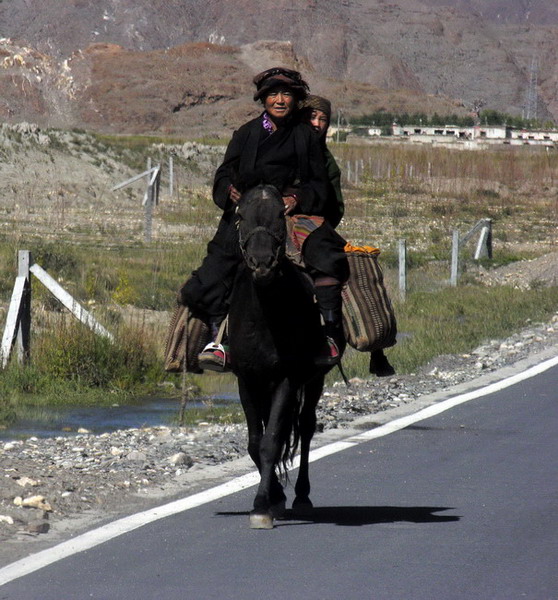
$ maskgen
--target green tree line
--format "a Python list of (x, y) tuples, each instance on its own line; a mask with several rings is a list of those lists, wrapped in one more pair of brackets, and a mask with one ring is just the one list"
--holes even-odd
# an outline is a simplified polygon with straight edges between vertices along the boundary
[[(474, 116), (468, 115), (462, 116), (455, 114), (440, 115), (436, 113), (429, 115), (423, 112), (409, 113), (394, 113), (386, 111), (378, 111), (371, 113), (351, 118), (351, 125), (358, 127), (373, 126), (381, 127), (385, 134), (394, 122), (402, 126), (412, 125), (437, 126), (454, 125), (460, 127), (472, 127), (475, 123)], [(479, 114), (480, 125), (505, 125), (521, 129), (531, 129), (552, 128), (556, 125), (550, 121), (542, 121), (535, 119), (526, 119), (490, 109), (486, 109)]]

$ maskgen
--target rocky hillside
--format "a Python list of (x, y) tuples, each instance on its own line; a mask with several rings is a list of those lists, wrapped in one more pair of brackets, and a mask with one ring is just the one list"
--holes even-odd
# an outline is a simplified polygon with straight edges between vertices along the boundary
[(273, 5), (257, 0), (181, 0), (121, 1), (45, 0), (36, 5), (23, 0), (0, 1), (0, 51), (0, 118), (11, 120), (20, 118), (110, 130), (184, 132), (192, 129), (209, 133), (232, 127), (254, 111), (249, 82), (253, 73), (276, 62), (302, 69), (315, 91), (329, 95), (347, 113), (357, 114), (381, 108), (466, 113), (480, 99), (486, 107), (520, 114), (525, 101), (533, 63), (537, 66), (538, 116), (558, 118), (558, 101), (555, 91), (558, 81), (558, 7), (545, 0), (309, 0), (276, 0)]

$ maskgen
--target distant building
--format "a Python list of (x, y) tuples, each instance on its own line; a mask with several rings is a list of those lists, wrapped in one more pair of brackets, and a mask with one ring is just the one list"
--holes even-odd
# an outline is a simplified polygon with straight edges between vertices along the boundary
[(558, 142), (558, 131), (554, 130), (518, 130), (511, 130), (511, 140), (519, 140), (526, 143), (537, 142), (543, 142), (553, 143)]
[(479, 125), (473, 127), (473, 139), (487, 139), (498, 140), (505, 139), (510, 137), (511, 128), (504, 126), (483, 126)]
[(402, 126), (394, 122), (392, 126), (392, 136), (396, 138), (404, 138), (421, 143), (454, 143), (460, 141), (470, 141), (476, 143), (480, 142), (494, 144), (501, 143), (514, 145), (525, 144), (553, 146), (558, 143), (558, 130), (518, 130), (508, 126), (477, 125), (469, 127), (460, 127), (452, 125), (436, 126), (408, 125)]
[(437, 126), (422, 126), (413, 125), (401, 126), (395, 123), (392, 125), (392, 135), (397, 136), (448, 136), (463, 139), (472, 139), (474, 127), (460, 127), (451, 125)]

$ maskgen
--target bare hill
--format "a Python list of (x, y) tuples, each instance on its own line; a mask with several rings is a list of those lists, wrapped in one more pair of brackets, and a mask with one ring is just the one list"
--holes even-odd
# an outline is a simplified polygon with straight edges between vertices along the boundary
[[(260, 107), (251, 100), (253, 92), (251, 80), (255, 71), (275, 63), (298, 67), (308, 66), (297, 58), (290, 43), (260, 42), (239, 48), (205, 43), (186, 44), (165, 50), (133, 51), (114, 44), (96, 44), (74, 54), (68, 59), (58, 61), (31, 48), (4, 41), (0, 46), (0, 62), (4, 58), (4, 69), (0, 69), (0, 88), (4, 90), (0, 105), (0, 119), (10, 122), (28, 120), (43, 126), (86, 129), (109, 132), (226, 136), (247, 119), (258, 114)], [(314, 77), (313, 90), (342, 100), (342, 107), (353, 115), (379, 107), (407, 112), (417, 105), (417, 95), (401, 90), (384, 90), (370, 84)], [(447, 113), (460, 111), (454, 102), (446, 98), (419, 94), (421, 106), (432, 112)]]
[[(47, 0), (32, 5), (25, 0), (0, 1), (0, 32), (10, 40), (0, 41), (0, 81), (1, 85), (0, 116), (10, 120), (35, 113), (51, 120), (58, 114), (88, 126), (152, 131), (162, 127), (170, 132), (192, 124), (210, 131), (229, 126), (217, 117), (227, 111), (226, 121), (233, 121), (254, 109), (246, 100), (252, 74), (274, 62), (302, 68), (316, 91), (330, 95), (340, 107), (358, 112), (399, 106), (410, 110), (438, 108), (447, 112), (465, 112), (480, 98), (487, 107), (519, 114), (524, 106), (533, 63), (537, 65), (538, 116), (558, 118), (558, 103), (555, 92), (558, 81), (558, 8), (543, 0), (277, 0), (272, 4), (255, 0), (179, 0), (121, 1)], [(28, 48), (27, 58), (39, 63), (38, 72), (26, 73), (18, 69), (17, 48)], [(180, 103), (181, 93), (186, 96), (181, 110), (172, 117), (163, 110)], [(146, 116), (144, 106), (152, 104), (150, 116)], [(113, 99), (120, 95), (121, 110)], [(65, 96), (57, 92), (65, 87)]]

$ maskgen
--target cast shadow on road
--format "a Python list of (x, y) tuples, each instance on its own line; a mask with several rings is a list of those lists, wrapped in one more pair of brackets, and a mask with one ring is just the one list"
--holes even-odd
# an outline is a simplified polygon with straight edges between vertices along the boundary
[[(332, 506), (330, 507), (316, 507), (302, 513), (287, 508), (284, 516), (276, 522), (277, 526), (284, 521), (297, 521), (303, 523), (317, 523), (334, 524), (340, 526), (359, 526), (386, 523), (406, 522), (417, 523), (432, 523), (453, 522), (461, 520), (459, 516), (437, 515), (436, 513), (453, 509), (449, 507), (426, 507), (370, 506)], [(218, 512), (215, 516), (248, 516), (249, 512), (243, 511), (241, 512)]]

